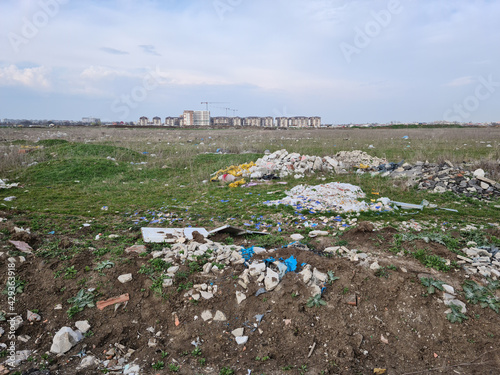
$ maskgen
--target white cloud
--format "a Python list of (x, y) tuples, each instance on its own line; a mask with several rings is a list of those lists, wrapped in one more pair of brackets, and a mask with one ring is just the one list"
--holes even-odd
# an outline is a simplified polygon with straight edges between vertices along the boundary
[(100, 66), (91, 66), (86, 68), (81, 72), (80, 76), (82, 79), (97, 80), (120, 77), (131, 77), (134, 75), (126, 71)]
[(46, 89), (50, 88), (50, 83), (48, 77), (49, 69), (43, 66), (30, 68), (19, 68), (13, 64), (6, 67), (0, 67), (0, 85), (17, 86), (26, 86), (31, 88)]
[(470, 76), (466, 76), (462, 77), (456, 78), (446, 84), (445, 86), (454, 87), (458, 87), (472, 84), (476, 82), (476, 78), (475, 80), (474, 77)]

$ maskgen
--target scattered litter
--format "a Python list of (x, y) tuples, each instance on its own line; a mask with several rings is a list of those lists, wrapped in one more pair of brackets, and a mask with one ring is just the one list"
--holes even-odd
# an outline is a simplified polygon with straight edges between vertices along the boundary
[(0, 189), (8, 189), (16, 187), (20, 186), (19, 185), (19, 183), (13, 183), (7, 184), (7, 180), (4, 180), (0, 179)]
[(4, 201), (12, 201), (18, 198), (15, 196), (10, 196), (5, 198), (4, 197)]
[(422, 205), (424, 204), (417, 205), (419, 204), (413, 204), (401, 202), (392, 201), (389, 203), (391, 203), (400, 207), (403, 209), (417, 209), (422, 210), (424, 206)]
[(30, 245), (25, 242), (21, 241), (17, 241), (9, 240), (9, 242), (15, 246), (18, 250), (25, 253), (32, 254), (33, 250)]
[(264, 288), (260, 288), (260, 290), (259, 288), (255, 294), (255, 296), (258, 296), (262, 294), (267, 293), (267, 290)]
[(99, 310), (103, 310), (105, 307), (119, 303), (125, 302), (129, 300), (129, 294), (127, 293), (117, 297), (113, 297), (106, 300), (98, 301), (96, 305), (96, 306)]
[(181, 238), (185, 238), (191, 240), (193, 239), (193, 232), (197, 231), (197, 232), (205, 237), (209, 235), (205, 228), (156, 228), (142, 227), (141, 230), (144, 242), (149, 243), (174, 243)]
[(257, 231), (248, 230), (229, 225), (225, 225), (223, 226), (212, 230), (206, 235), (209, 236), (219, 233), (228, 233), (232, 235), (237, 236), (248, 234), (253, 234), (268, 235), (269, 233)]
[(271, 205), (276, 205), (281, 204), (293, 206), (299, 212), (306, 209), (312, 213), (319, 212), (332, 211), (341, 213), (348, 212), (356, 212), (372, 210), (378, 211), (391, 210), (391, 207), (380, 202), (370, 204), (358, 200), (358, 198), (365, 198), (365, 194), (360, 187), (346, 183), (333, 182), (328, 184), (312, 186), (304, 185), (299, 185), (286, 192), (287, 197), (279, 200), (263, 202), (264, 204)]
[(308, 358), (311, 357), (312, 354), (316, 346), (316, 342), (314, 342), (309, 352), (308, 357)]

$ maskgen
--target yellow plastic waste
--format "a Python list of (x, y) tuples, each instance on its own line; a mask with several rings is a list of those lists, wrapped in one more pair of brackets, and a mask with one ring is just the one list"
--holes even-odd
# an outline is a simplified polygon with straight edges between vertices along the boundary
[(359, 166), (359, 168), (363, 169), (367, 169), (371, 167), (370, 166), (362, 163), (360, 163)]
[(237, 187), (246, 183), (245, 179), (241, 179), (229, 184), (228, 186), (231, 188), (233, 188)]
[(222, 169), (216, 172), (215, 176), (211, 178), (211, 182), (217, 181), (220, 175), (228, 174), (232, 175), (236, 177), (240, 177), (242, 176), (244, 172), (248, 171), (251, 167), (255, 166), (255, 164), (252, 160), (251, 162), (242, 164), (237, 166), (233, 165), (225, 169)]

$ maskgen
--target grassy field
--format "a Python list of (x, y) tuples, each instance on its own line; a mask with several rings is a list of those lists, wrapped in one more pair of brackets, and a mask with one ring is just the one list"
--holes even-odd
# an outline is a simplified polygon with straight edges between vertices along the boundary
[[(419, 204), (424, 198), (441, 207), (457, 209), (459, 213), (437, 210), (397, 213), (361, 213), (360, 219), (396, 222), (410, 219), (464, 223), (469, 222), (483, 223), (499, 221), (498, 201), (487, 202), (456, 196), (450, 193), (434, 194), (405, 187), (404, 182), (365, 175), (313, 175), (301, 180), (286, 179), (287, 185), (261, 185), (248, 188), (229, 188), (223, 185), (208, 182), (211, 173), (228, 166), (256, 160), (266, 150), (273, 151), (281, 149), (311, 155), (335, 155), (338, 151), (359, 149), (394, 162), (404, 160), (411, 163), (420, 160), (434, 162), (449, 160), (454, 163), (471, 162), (484, 168), (490, 177), (499, 180), (500, 129), (365, 129), (272, 131), (267, 130), (194, 130), (75, 128), (54, 129), (2, 129), (1, 151), (3, 155), (0, 177), (22, 183), (22, 188), (0, 191), (0, 199), (14, 194), (18, 199), (3, 203), (6, 207), (28, 212), (48, 223), (47, 231), (58, 225), (50, 217), (77, 217), (81, 220), (115, 218), (134, 225), (199, 226), (210, 228), (227, 223), (272, 231), (303, 227), (302, 222), (318, 222), (337, 213), (322, 214), (298, 213), (288, 207), (267, 207), (262, 202), (284, 196), (284, 191), (298, 184), (316, 184), (334, 181), (353, 183), (362, 187), (368, 199), (386, 196), (393, 200)], [(219, 148), (230, 153), (214, 154)], [(31, 148), (30, 152), (19, 151)]]

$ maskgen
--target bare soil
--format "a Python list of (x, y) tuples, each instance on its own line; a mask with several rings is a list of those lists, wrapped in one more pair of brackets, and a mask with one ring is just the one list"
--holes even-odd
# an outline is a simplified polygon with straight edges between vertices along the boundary
[[(255, 297), (257, 290), (263, 286), (253, 281), (245, 291), (236, 281), (245, 266), (226, 267), (220, 275), (195, 273), (182, 282), (217, 284), (218, 290), (213, 299), (196, 302), (185, 297), (186, 290), (177, 291), (178, 283), (164, 290), (166, 297), (161, 297), (150, 289), (153, 282), (149, 276), (137, 272), (151, 257), (131, 253), (117, 257), (109, 253), (100, 260), (112, 259), (116, 265), (99, 273), (95, 271), (95, 252), (109, 244), (104, 240), (94, 241), (94, 234), (84, 230), (77, 236), (51, 236), (51, 240), (59, 243), (62, 254), (73, 255), (65, 260), (43, 257), (37, 251), (48, 235), (36, 234), (12, 235), (13, 222), (0, 223), (0, 244), (4, 253), (14, 248), (6, 239), (24, 240), (34, 247), (35, 255), (27, 256), (24, 263), (16, 263), (16, 276), (27, 282), (23, 293), (17, 295), (15, 310), (25, 321), (16, 336), (27, 335), (31, 338), (25, 343), (18, 340), (16, 350), (33, 349), (32, 361), (23, 362), (16, 370), (21, 372), (45, 366), (53, 374), (98, 374), (104, 366), (77, 370), (82, 355), (93, 355), (102, 361), (109, 359), (108, 368), (115, 364), (118, 357), (108, 356), (107, 351), (117, 343), (134, 350), (129, 361), (141, 365), (141, 374), (173, 374), (168, 365), (176, 362), (179, 374), (218, 374), (225, 367), (237, 374), (293, 374), (373, 374), (375, 369), (386, 369), (386, 374), (498, 374), (500, 367), (498, 340), (500, 336), (500, 316), (491, 310), (467, 303), (467, 321), (453, 324), (447, 320), (441, 292), (428, 296), (417, 275), (427, 274), (446, 282), (459, 291), (466, 276), (460, 269), (444, 273), (424, 267), (413, 258), (388, 252), (395, 231), (392, 227), (373, 232), (367, 222), (345, 233), (341, 239), (348, 241), (348, 246), (378, 257), (380, 266), (396, 266), (384, 277), (377, 277), (374, 271), (348, 259), (324, 254), (321, 250), (335, 244), (322, 237), (320, 246), (314, 251), (292, 248), (281, 248), (270, 254), (255, 255), (254, 259), (296, 257), (299, 264), (306, 263), (323, 272), (332, 271), (339, 279), (327, 285), (323, 295), (326, 306), (306, 307), (311, 292), (295, 272), (288, 272), (275, 290)], [(127, 293), (131, 296), (128, 304), (103, 309), (87, 308), (70, 320), (66, 312), (69, 307), (68, 299), (76, 295), (83, 285), (87, 288), (97, 288), (101, 300)], [(50, 362), (40, 359), (43, 353), (49, 352), (53, 335), (63, 326), (73, 327), (76, 320), (88, 320), (92, 332), (63, 356), (49, 355)], [(415, 245), (454, 261), (457, 256), (442, 245), (422, 242)], [(222, 311), (228, 319), (223, 322), (201, 320), (203, 310)], [(246, 344), (238, 345), (230, 331), (243, 326), (249, 338)], [(75, 279), (64, 279), (64, 272), (55, 279), (55, 271), (73, 266), (78, 272)], [(43, 319), (39, 322), (27, 322), (25, 312), (36, 309)], [(71, 246), (88, 240), (93, 245), (77, 253), (71, 253)], [(136, 231), (124, 231), (117, 234), (134, 242), (138, 235)], [(117, 280), (117, 276), (132, 272), (133, 281), (123, 284)], [(235, 291), (245, 292), (247, 299), (237, 305)], [(193, 355), (193, 341), (200, 341), (201, 355)], [(0, 269), (7, 270), (7, 253), (0, 259)], [(160, 360), (165, 362), (165, 369), (153, 369), (152, 364)], [(7, 274), (3, 271), (0, 276), (0, 284), (5, 285)], [(6, 296), (2, 295), (2, 310), (7, 311)], [(155, 347), (148, 347), (149, 339), (157, 339)], [(259, 314), (265, 315), (259, 324), (254, 316)], [(1, 322), (0, 326), (8, 332), (8, 322)], [(0, 342), (9, 343), (5, 333)], [(53, 308), (62, 303), (62, 310)], [(189, 271), (185, 265), (179, 271)], [(199, 364), (202, 357), (207, 362)]]

